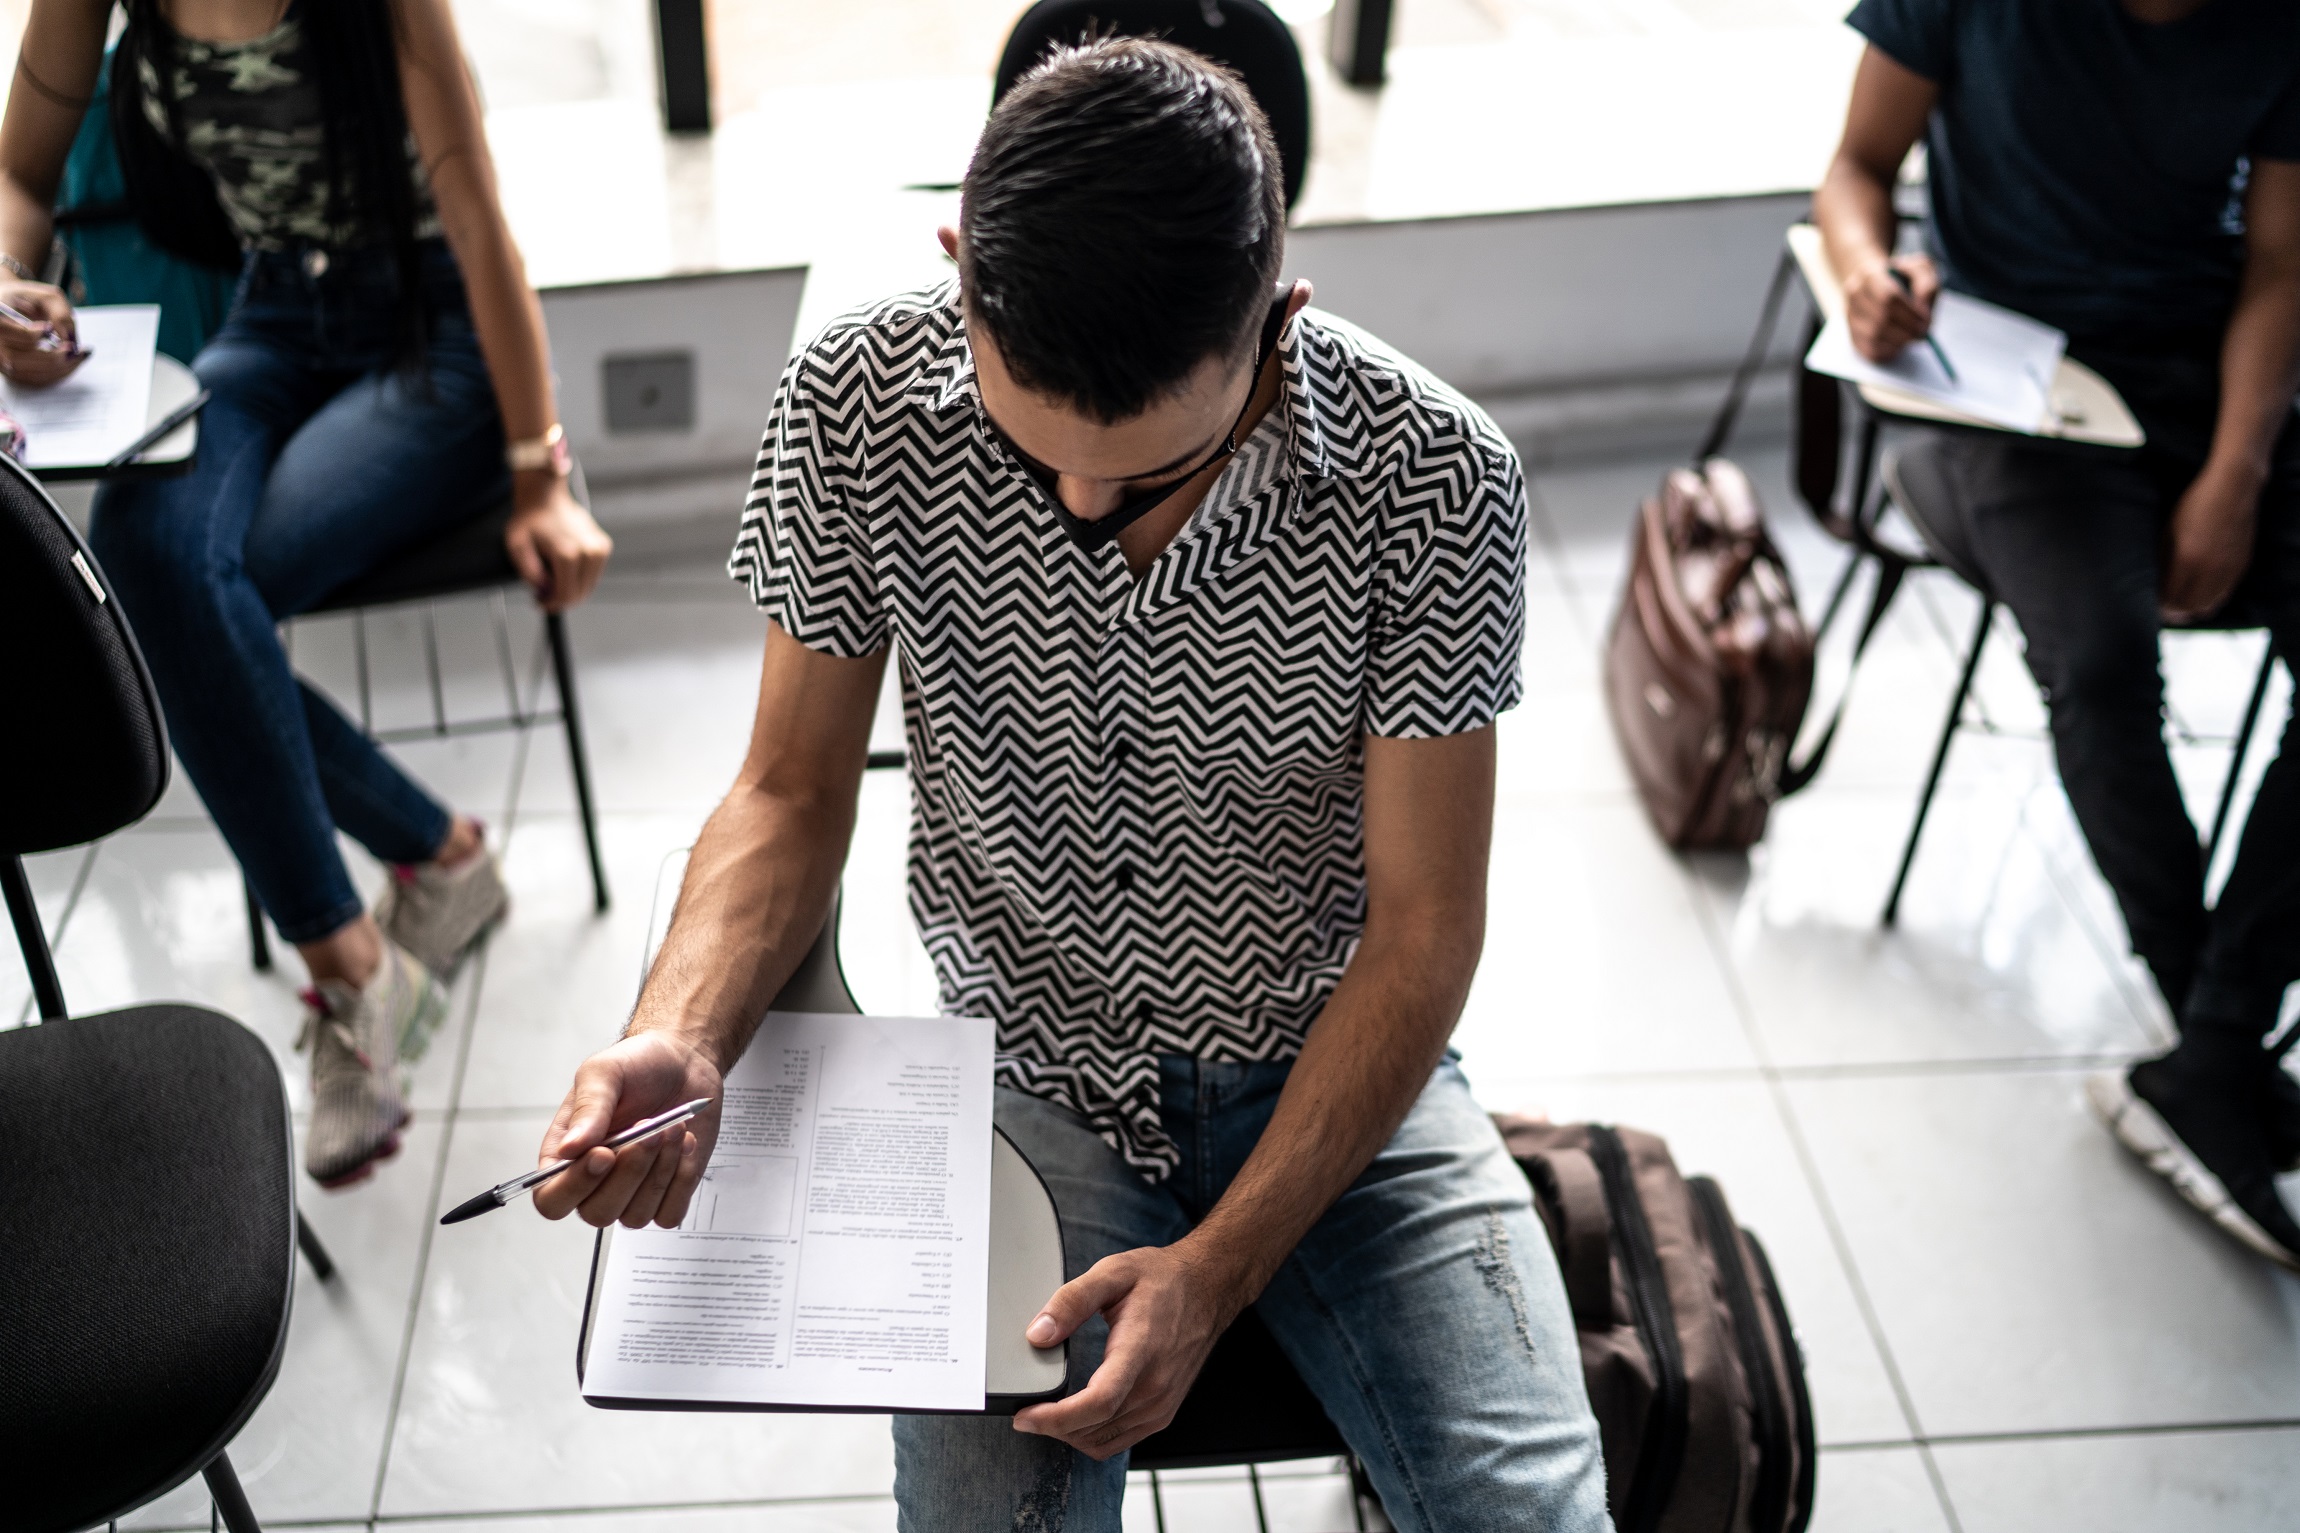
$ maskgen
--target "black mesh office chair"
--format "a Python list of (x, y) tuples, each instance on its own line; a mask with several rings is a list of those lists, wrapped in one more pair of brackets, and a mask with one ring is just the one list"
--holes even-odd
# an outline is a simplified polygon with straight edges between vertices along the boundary
[(1105, 35), (1161, 38), (1199, 53), (1234, 70), (1242, 79), (1269, 121), (1282, 161), (1287, 207), (1294, 205), (1302, 188), (1311, 146), (1310, 96), (1297, 43), (1283, 21), (1262, 0), (1040, 0), (1019, 18), (1005, 45), (994, 78), (994, 103), (1051, 48)]
[[(507, 502), (335, 591), (300, 617), (353, 613), (359, 685), (359, 725), (374, 739), (386, 743), (527, 728), (556, 722), (562, 725), (590, 869), (596, 911), (605, 912), (609, 902), (572, 653), (564, 614), (543, 614), (543, 631), (558, 701), (555, 710), (533, 707), (530, 689), (523, 689), (512, 654), (505, 593), (523, 585), (503, 543), (513, 507)], [(423, 615), (431, 722), (397, 728), (375, 729), (370, 705), (364, 613), (367, 609), (493, 592), (493, 619), (507, 707), (502, 715), (450, 721), (446, 711), (436, 635), (428, 605)], [(259, 969), (268, 969), (272, 962), (261, 910), (252, 887), (245, 887), (252, 962)], [(573, 483), (578, 499), (587, 502), (579, 472)]]
[(246, 1028), (209, 1009), (165, 1003), (70, 1019), (21, 857), (91, 841), (144, 816), (167, 785), (168, 745), (148, 674), (127, 623), (85, 544), (28, 473), (0, 456), (0, 715), (9, 722), (8, 749), (0, 752), (0, 882), (32, 983), (42, 1023), (0, 1032), (0, 1463), (7, 1464), (4, 1525), (24, 1533), (65, 1533), (126, 1514), (201, 1472), (231, 1533), (259, 1533), (225, 1450), (276, 1376), (291, 1305), (299, 1239), (324, 1277), (330, 1268), (295, 1211), (292, 1132), (283, 1083), (269, 1051)]

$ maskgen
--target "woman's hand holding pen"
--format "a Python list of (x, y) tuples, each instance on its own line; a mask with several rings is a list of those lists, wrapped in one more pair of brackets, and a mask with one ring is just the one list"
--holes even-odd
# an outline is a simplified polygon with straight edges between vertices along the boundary
[[(617, 1222), (634, 1229), (653, 1221), (668, 1227), (679, 1224), (710, 1157), (719, 1120), (721, 1070), (705, 1051), (669, 1030), (635, 1033), (584, 1061), (541, 1144), (537, 1165), (575, 1158), (580, 1162), (534, 1190), (536, 1209), (555, 1221), (574, 1211), (595, 1228)], [(613, 1152), (600, 1145), (616, 1129), (705, 1096), (715, 1103), (681, 1131), (664, 1132)]]
[(88, 354), (77, 346), (71, 303), (61, 290), (48, 284), (19, 281), (0, 281), (0, 302), (34, 323), (29, 325), (0, 317), (0, 376), (34, 387), (56, 383), (71, 373)]
[(1914, 254), (1874, 260), (1848, 274), (1843, 284), (1849, 329), (1856, 348), (1873, 362), (1886, 363), (1929, 334), (1935, 298), (1941, 287), (1938, 271), (1927, 256)]

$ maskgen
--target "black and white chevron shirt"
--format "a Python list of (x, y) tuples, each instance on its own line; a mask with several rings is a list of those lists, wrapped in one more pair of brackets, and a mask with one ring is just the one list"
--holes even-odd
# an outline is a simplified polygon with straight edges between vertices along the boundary
[(776, 625), (817, 651), (860, 658), (893, 641), (900, 669), (912, 798), (908, 882), (911, 911), (936, 968), (943, 1009), (996, 1021), (1001, 1082), (1073, 1109), (1153, 1180), (1177, 1164), (1159, 1120), (1158, 1056), (1250, 1062), (1293, 1057), (1355, 949), (1366, 911), (1361, 833), (1363, 736), (1426, 737), (1477, 729), (1518, 701), (1528, 514), (1519, 463), (1493, 424), (1467, 401), (1363, 332), (1310, 310), (1282, 338), (1283, 394), (1182, 532), (1137, 582), (1114, 545), (1087, 554), (1063, 532), (1047, 493), (986, 428), (955, 285), (892, 299), (836, 320), (790, 361), (779, 385), (730, 568)]

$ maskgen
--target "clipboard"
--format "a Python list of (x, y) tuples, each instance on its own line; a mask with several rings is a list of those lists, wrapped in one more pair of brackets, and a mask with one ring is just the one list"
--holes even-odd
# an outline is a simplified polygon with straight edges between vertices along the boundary
[[(1011, 1415), (1029, 1405), (1062, 1397), (1067, 1369), (1067, 1345), (1042, 1350), (1030, 1346), (1022, 1333), (1044, 1302), (1065, 1280), (1064, 1252), (1054, 1202), (1036, 1168), (1002, 1131), (993, 1127), (985, 1401), (983, 1411), (939, 1414)], [(889, 1407), (638, 1399), (585, 1394), (585, 1403), (601, 1409), (624, 1410), (839, 1414), (878, 1414)], [(579, 1387), (585, 1375), (608, 1246), (616, 1230), (611, 1226), (596, 1235), (578, 1342), (577, 1373)]]
[[(2032, 435), (2039, 439), (2134, 450), (2146, 444), (2146, 434), (2112, 384), (2084, 364), (2064, 355), (2050, 389), (2047, 424)], [(1787, 245), (1823, 318), (1840, 318), (1844, 308), (1843, 292), (1817, 226), (1797, 223), (1787, 232)], [(2022, 434), (1916, 394), (1875, 383), (1858, 384), (1861, 398), (1875, 410), (1897, 417), (2015, 435)]]
[[(1065, 1392), (1069, 1347), (1032, 1348), (1022, 1334), (1045, 1300), (1066, 1281), (1067, 1270), (1058, 1213), (1050, 1191), (1026, 1155), (993, 1124), (991, 1165), (985, 1404), (980, 1412), (932, 1412), (936, 1414), (1011, 1415), (1029, 1405), (1059, 1399)], [(841, 906), (835, 897), (823, 929), (769, 1009), (861, 1015), (840, 970), (836, 941)], [(599, 1396), (584, 1392), (585, 1403), (608, 1410), (825, 1414), (880, 1414), (889, 1407), (676, 1400)], [(668, 854), (658, 872), (641, 974), (642, 985), (667, 926), (689, 853), (684, 847)], [(579, 1391), (585, 1376), (613, 1225), (596, 1234), (577, 1343), (576, 1368)]]

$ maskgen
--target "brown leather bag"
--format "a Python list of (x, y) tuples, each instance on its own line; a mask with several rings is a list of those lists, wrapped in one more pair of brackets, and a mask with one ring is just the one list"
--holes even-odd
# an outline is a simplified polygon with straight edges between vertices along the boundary
[(1618, 1533), (1804, 1533), (1813, 1508), (1817, 1459), (1803, 1360), (1765, 1253), (1754, 1235), (1738, 1227), (1715, 1181), (1681, 1176), (1661, 1138), (1632, 1129), (1501, 1115), (1495, 1124), (1532, 1185), (1559, 1261), (1576, 1325), (1586, 1386), (1601, 1432), (1612, 1518)]
[(1803, 720), (1814, 682), (1814, 637), (1799, 611), (1788, 571), (1767, 534), (1755, 491), (1743, 471), (1726, 458), (1709, 457), (1698, 470), (1674, 469), (1640, 510), (1633, 533), (1628, 580), (1614, 619), (1605, 659), (1605, 693), (1616, 735), (1650, 818), (1664, 841), (1678, 849), (1742, 849), (1762, 837), (1771, 805), (1784, 792), (1787, 755)]

